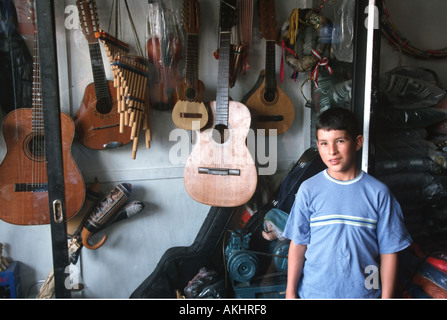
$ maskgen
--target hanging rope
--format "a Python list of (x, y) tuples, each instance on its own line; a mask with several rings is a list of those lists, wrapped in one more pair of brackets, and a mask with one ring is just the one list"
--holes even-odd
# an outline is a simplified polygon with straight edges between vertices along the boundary
[(447, 57), (447, 47), (440, 49), (436, 50), (424, 49), (419, 48), (412, 44), (397, 28), (392, 21), (384, 0), (382, 0), (383, 5), (382, 24), (382, 32), (384, 35), (391, 43), (394, 46), (401, 52), (408, 55), (420, 58), (429, 59), (436, 58), (440, 58)]

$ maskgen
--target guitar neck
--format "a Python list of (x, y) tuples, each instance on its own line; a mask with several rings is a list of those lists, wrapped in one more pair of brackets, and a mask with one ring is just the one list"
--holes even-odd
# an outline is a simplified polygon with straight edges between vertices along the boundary
[(198, 34), (187, 33), (187, 41), (186, 64), (186, 79), (188, 87), (193, 87), (198, 79)]
[(229, 87), (230, 65), (230, 55), (231, 33), (228, 29), (228, 31), (221, 31), (220, 36), (219, 60), (218, 73), (218, 82), (216, 102), (215, 120), (214, 123), (216, 125), (221, 125), (228, 126), (229, 100)]
[(92, 70), (94, 83), (96, 96), (98, 100), (103, 99), (107, 99), (111, 97), (109, 91), (106, 77), (104, 67), (101, 50), (99, 42), (96, 43), (89, 43), (89, 48), (91, 63)]
[(32, 129), (33, 133), (43, 135), (44, 129), (44, 122), (43, 109), (41, 83), (40, 60), (38, 44), (37, 35), (36, 31), (34, 35), (33, 52), (33, 72), (32, 95)]
[(266, 40), (266, 55), (265, 78), (265, 86), (267, 90), (272, 90), (276, 89), (276, 45), (274, 40)]

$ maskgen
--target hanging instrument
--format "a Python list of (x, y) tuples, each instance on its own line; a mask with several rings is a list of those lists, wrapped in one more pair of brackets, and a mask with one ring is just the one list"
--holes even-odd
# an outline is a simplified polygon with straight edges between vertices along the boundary
[(261, 72), (257, 82), (252, 89), (242, 100), (252, 112), (254, 115), (256, 128), (263, 130), (266, 136), (271, 134), (276, 135), (284, 134), (292, 125), (294, 120), (294, 106), (291, 100), (279, 86), (276, 80), (276, 44), (277, 34), (275, 8), (274, 0), (260, 0), (259, 4), (260, 8), (261, 26), (262, 35), (266, 41), (266, 56), (265, 69)]
[[(34, 24), (33, 73), (32, 100), (32, 108), (17, 109), (9, 113), (5, 118), (3, 124), (3, 133), (7, 149), (6, 155), (0, 166), (0, 219), (12, 224), (21, 225), (42, 225), (50, 223), (50, 215), (46, 156), (44, 112), (41, 87), (40, 60), (36, 27)], [(61, 134), (66, 216), (67, 220), (73, 216), (82, 208), (85, 197), (85, 186), (83, 178), (71, 154), (71, 147), (74, 135), (74, 126), (73, 121), (69, 115), (61, 112)], [(34, 21), (34, 14), (30, 18)]]
[(99, 150), (114, 148), (122, 146), (130, 143), (130, 128), (126, 128), (124, 133), (120, 133), (120, 116), (117, 110), (117, 104), (116, 91), (113, 87), (113, 82), (106, 79), (104, 66), (99, 39), (101, 36), (101, 32), (96, 11), (96, 3), (92, 0), (78, 0), (77, 3), (82, 30), (85, 37), (88, 42), (91, 64), (94, 82), (88, 85), (85, 91), (81, 106), (75, 118), (76, 133), (79, 140), (83, 145), (89, 148)]
[(203, 82), (198, 79), (198, 42), (200, 25), (199, 10), (199, 5), (198, 0), (184, 0), (184, 25), (187, 35), (186, 70), (186, 76), (178, 83), (177, 88), (178, 100), (175, 105), (172, 112), (172, 117), (173, 121), (177, 127), (187, 130), (202, 129), (208, 122), (208, 110), (203, 102), (203, 98), (205, 89)]
[(241, 103), (229, 99), (229, 75), (231, 28), (234, 24), (234, 18), (237, 4), (237, 0), (222, 0), (220, 7), (220, 39), (217, 99), (209, 104), (213, 114), (214, 122), (213, 127), (203, 130), (199, 135), (199, 139), (187, 161), (184, 172), (184, 181), (186, 190), (191, 197), (197, 201), (209, 205), (223, 207), (234, 207), (246, 203), (254, 194), (257, 184), (257, 171), (252, 157), (246, 145), (246, 138), (250, 128), (251, 116), (247, 107)]

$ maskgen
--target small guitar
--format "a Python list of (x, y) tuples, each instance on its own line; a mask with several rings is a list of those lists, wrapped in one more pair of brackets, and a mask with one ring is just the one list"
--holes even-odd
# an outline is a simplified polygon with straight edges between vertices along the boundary
[(117, 94), (113, 82), (106, 79), (100, 44), (98, 38), (100, 35), (99, 25), (94, 0), (78, 0), (77, 4), (79, 12), (79, 16), (83, 33), (88, 42), (93, 78), (94, 82), (88, 85), (85, 91), (83, 100), (79, 110), (75, 118), (75, 124), (77, 137), (82, 144), (89, 148), (99, 150), (119, 147), (127, 144), (131, 141), (130, 136), (130, 128), (126, 127), (120, 131), (120, 115), (117, 109)]
[(208, 122), (208, 112), (204, 103), (203, 99), (205, 88), (203, 82), (198, 79), (198, 41), (200, 24), (199, 15), (199, 5), (198, 0), (184, 0), (184, 27), (187, 33), (186, 68), (186, 76), (177, 85), (178, 100), (175, 105), (172, 112), (172, 119), (176, 126), (184, 130), (202, 129)]
[[(50, 216), (45, 148), (43, 102), (41, 96), (40, 71), (40, 64), (37, 35), (37, 30), (34, 26), (33, 71), (32, 102), (32, 108), (17, 109), (9, 113), (5, 118), (3, 124), (3, 132), (7, 150), (6, 156), (0, 166), (0, 219), (12, 224), (21, 225), (41, 225), (50, 223)], [(64, 174), (66, 217), (68, 219), (73, 216), (82, 208), (85, 197), (85, 185), (81, 174), (71, 155), (71, 146), (74, 135), (74, 124), (71, 118), (66, 113), (61, 113), (61, 129), (62, 151)]]
[(216, 101), (209, 103), (214, 117), (214, 124), (212, 128), (207, 128), (200, 133), (198, 141), (194, 147), (185, 167), (184, 174), (184, 181), (187, 192), (194, 200), (208, 205), (220, 207), (234, 207), (244, 204), (251, 198), (255, 191), (257, 183), (257, 173), (254, 161), (246, 145), (246, 138), (250, 128), (251, 116), (247, 107), (241, 103), (229, 100), (229, 79), (231, 28), (234, 24), (234, 18), (237, 4), (237, 0), (222, 0), (220, 7), (220, 39), (218, 81), (217, 96)]
[(274, 0), (259, 0), (261, 23), (261, 32), (266, 41), (266, 58), (265, 69), (261, 73), (256, 84), (252, 89), (242, 100), (254, 114), (257, 129), (264, 129), (266, 137), (271, 129), (276, 129), (276, 134), (279, 135), (287, 131), (291, 126), (294, 120), (294, 107), (291, 100), (277, 84), (275, 67), (276, 63), (276, 39), (277, 33)]

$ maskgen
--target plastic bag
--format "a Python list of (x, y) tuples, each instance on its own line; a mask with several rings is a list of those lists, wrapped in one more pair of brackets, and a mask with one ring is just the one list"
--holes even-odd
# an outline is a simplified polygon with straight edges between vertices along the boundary
[(379, 85), (381, 93), (384, 94), (393, 107), (399, 109), (419, 109), (437, 105), (446, 94), (445, 90), (437, 86), (436, 74), (427, 69), (412, 67), (398, 67), (387, 72), (380, 76), (380, 81)]
[(181, 10), (182, 6), (182, 1), (178, 0), (171, 0), (167, 1), (157, 0), (152, 0), (148, 2), (146, 48), (151, 68), (151, 72), (149, 82), (149, 91), (150, 105), (156, 109), (161, 110), (172, 110), (177, 100), (176, 84), (181, 78), (181, 66), (184, 37), (182, 30)]
[(336, 1), (334, 5), (335, 7), (335, 16), (333, 20), (334, 27), (332, 35), (332, 49), (337, 60), (351, 63), (353, 60), (353, 44), (354, 30), (355, 4), (355, 0), (344, 0), (340, 1)]

